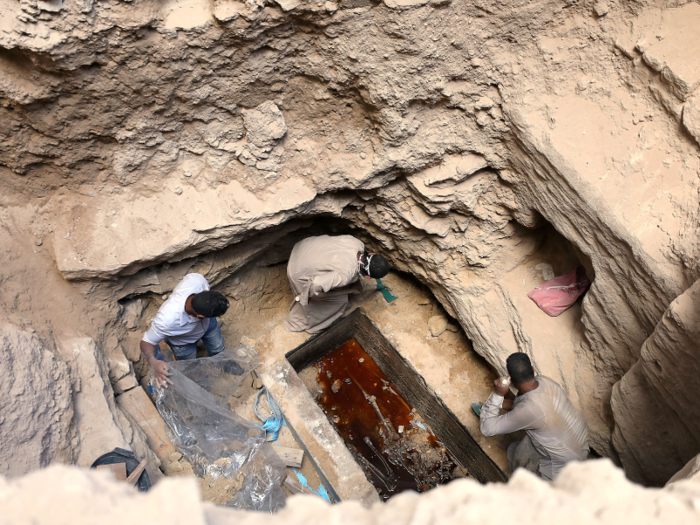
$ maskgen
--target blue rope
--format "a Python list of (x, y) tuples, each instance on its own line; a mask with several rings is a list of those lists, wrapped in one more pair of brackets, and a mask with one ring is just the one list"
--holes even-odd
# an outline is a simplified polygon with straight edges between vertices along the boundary
[[(279, 407), (267, 390), (266, 388), (262, 388), (256, 398), (254, 409), (255, 414), (263, 423), (262, 428), (267, 432), (267, 441), (273, 441), (278, 438), (278, 434), (283, 423), (281, 411)], [(260, 400), (264, 393), (267, 406), (267, 414), (261, 414), (259, 407)]]

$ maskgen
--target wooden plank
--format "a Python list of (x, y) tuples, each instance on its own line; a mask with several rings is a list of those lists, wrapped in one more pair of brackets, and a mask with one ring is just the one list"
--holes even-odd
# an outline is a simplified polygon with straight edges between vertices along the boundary
[(302, 494), (319, 496), (307, 488), (303, 486), (296, 476), (289, 475), (284, 479), (284, 484), (292, 493), (297, 494)]
[(132, 486), (136, 485), (147, 464), (147, 460), (143, 459), (139, 464), (135, 470), (130, 474), (128, 478), (126, 478), (126, 483), (131, 484)]
[(275, 446), (273, 449), (277, 454), (282, 461), (285, 462), (286, 466), (289, 467), (301, 468), (304, 455), (303, 450), (292, 448), (279, 446)]
[(163, 463), (170, 463), (169, 456), (177, 451), (169, 440), (167, 436), (165, 423), (155, 407), (146, 393), (142, 388), (138, 387), (130, 390), (116, 397), (116, 400), (120, 408), (129, 414), (144, 432), (147, 437), (147, 442), (149, 446)]
[(114, 476), (116, 480), (121, 481), (125, 481), (127, 477), (126, 470), (126, 464), (122, 462), (123, 463), (119, 463), (104, 465), (100, 465), (96, 467), (97, 470), (110, 472)]

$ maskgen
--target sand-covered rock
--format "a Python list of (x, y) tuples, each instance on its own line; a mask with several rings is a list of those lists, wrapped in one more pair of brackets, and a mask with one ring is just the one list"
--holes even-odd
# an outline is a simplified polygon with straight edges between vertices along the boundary
[[(658, 357), (693, 371), (694, 359), (673, 339), (688, 340), (690, 320), (675, 321), (672, 304), (700, 278), (700, 206), (697, 27), (700, 11), (696, 2), (660, 7), (626, 0), (563, 4), (555, 0), (509, 4), (488, 0), (476, 4), (434, 0), (276, 1), (63, 2), (44, 0), (0, 3), (0, 209), (2, 249), (0, 302), (16, 326), (33, 327), (69, 366), (79, 440), (69, 446), (82, 465), (106, 443), (143, 443), (114, 405), (111, 383), (121, 392), (149, 372), (138, 348), (139, 336), (161, 300), (186, 272), (198, 271), (217, 286), (250, 264), (283, 264), (294, 237), (313, 225), (330, 232), (350, 230), (388, 257), (393, 269), (411, 274), (428, 287), (473, 342), (475, 350), (502, 374), (506, 357), (515, 350), (531, 354), (537, 371), (558, 381), (586, 418), (593, 449), (622, 463), (632, 477), (660, 484), (686, 461), (700, 434), (698, 409), (666, 367), (654, 373)], [(542, 267), (559, 275), (583, 264), (593, 285), (585, 297), (558, 318), (547, 318), (526, 295), (544, 281)], [(662, 412), (669, 432), (647, 441), (645, 431)], [(38, 382), (48, 372), (22, 365)], [(104, 427), (104, 443), (91, 437), (90, 430)], [(700, 388), (696, 375), (687, 374), (688, 390)]]
[(165, 524), (251, 525), (265, 523), (270, 525), (341, 522), (348, 524), (378, 525), (384, 523), (407, 524), (419, 521), (444, 525), (474, 522), (491, 525), (520, 520), (551, 525), (563, 522), (579, 524), (596, 523), (613, 525), (625, 521), (654, 524), (694, 522), (700, 518), (697, 502), (700, 498), (700, 487), (695, 479), (681, 481), (661, 490), (643, 488), (626, 480), (623, 473), (606, 460), (568, 466), (554, 483), (549, 484), (521, 469), (508, 484), (482, 486), (472, 480), (457, 480), (421, 495), (411, 491), (397, 496), (386, 503), (376, 503), (370, 508), (364, 508), (356, 502), (343, 502), (333, 506), (316, 496), (294, 496), (288, 499), (286, 507), (275, 515), (227, 509), (200, 502), (195, 479), (182, 477), (163, 481), (145, 496), (109, 478), (107, 474), (56, 466), (15, 480), (0, 479), (0, 502), (3, 506), (3, 521), (9, 525), (29, 523), (58, 525), (63, 524), (118, 524), (131, 521), (157, 522)]
[(448, 321), (446, 317), (442, 316), (432, 316), (428, 321), (428, 328), (430, 332), (433, 337), (438, 337), (446, 330), (448, 325)]
[(67, 365), (45, 348), (35, 334), (11, 325), (1, 325), (0, 330), (0, 401), (0, 469), (2, 475), (12, 477), (22, 475), (48, 465), (53, 461), (70, 463), (73, 457), (72, 429), (74, 415), (70, 378)]

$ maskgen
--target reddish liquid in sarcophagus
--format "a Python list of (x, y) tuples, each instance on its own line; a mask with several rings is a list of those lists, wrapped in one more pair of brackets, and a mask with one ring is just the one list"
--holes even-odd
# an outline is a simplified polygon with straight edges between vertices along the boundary
[(383, 499), (387, 499), (394, 494), (411, 489), (421, 492), (457, 477), (468, 475), (455, 462), (452, 456), (400, 393), (357, 342), (352, 339), (313, 365), (317, 371), (319, 388), (316, 392), (316, 400), (335, 427), (370, 480), (375, 486)]

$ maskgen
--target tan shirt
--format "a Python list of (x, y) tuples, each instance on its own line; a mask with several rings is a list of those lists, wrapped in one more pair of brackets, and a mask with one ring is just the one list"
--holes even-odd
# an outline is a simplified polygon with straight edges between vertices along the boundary
[(343, 314), (348, 304), (348, 294), (330, 297), (320, 297), (319, 294), (347, 286), (359, 279), (357, 252), (364, 253), (364, 243), (349, 235), (333, 236), (324, 235), (305, 239), (295, 245), (290, 256), (287, 272), (291, 288), (296, 298), (284, 323), (286, 329), (293, 332), (304, 331), (311, 333), (317, 333), (324, 329)]
[(539, 386), (535, 389), (516, 398), (512, 410), (503, 415), (498, 415), (504, 398), (493, 392), (481, 409), (480, 426), (482, 433), (486, 436), (498, 435), (523, 430), (528, 434), (536, 451), (543, 457), (540, 461), (540, 473), (544, 479), (553, 480), (567, 462), (575, 460), (582, 461), (586, 459), (589, 451), (587, 429), (583, 416), (571, 403), (563, 389), (554, 381), (544, 376), (536, 376)]

